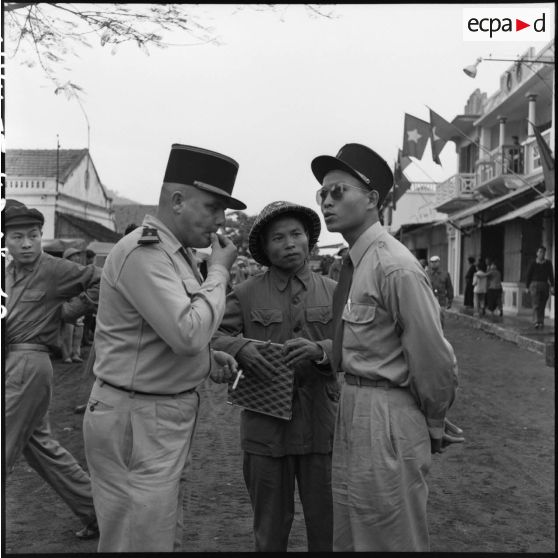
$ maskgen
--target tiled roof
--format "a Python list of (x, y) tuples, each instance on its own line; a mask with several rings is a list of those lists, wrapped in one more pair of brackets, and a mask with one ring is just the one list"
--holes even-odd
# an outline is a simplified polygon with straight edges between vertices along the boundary
[(96, 222), (60, 212), (56, 212), (58, 218), (65, 220), (76, 228), (81, 230), (90, 237), (102, 242), (117, 242), (122, 236), (122, 235)]
[[(22, 176), (35, 177), (43, 177), (56, 178), (57, 174), (57, 150), (23, 149), (6, 149), (6, 173), (8, 177)], [(58, 174), (60, 182), (64, 182), (72, 171), (87, 153), (87, 149), (60, 149), (58, 152)]]

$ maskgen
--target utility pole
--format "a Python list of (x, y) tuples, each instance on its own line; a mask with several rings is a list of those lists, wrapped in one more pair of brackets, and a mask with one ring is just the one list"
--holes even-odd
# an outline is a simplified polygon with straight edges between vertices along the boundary
[(56, 198), (58, 197), (59, 179), (59, 153), (60, 149), (59, 136), (57, 133), (57, 145), (56, 166), (56, 183), (55, 190)]

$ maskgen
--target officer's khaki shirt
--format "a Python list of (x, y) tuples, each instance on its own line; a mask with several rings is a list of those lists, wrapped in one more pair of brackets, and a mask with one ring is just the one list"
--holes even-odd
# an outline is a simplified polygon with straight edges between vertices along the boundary
[(192, 268), (184, 255), (186, 253), (191, 262), (195, 261), (191, 251), (182, 247), (179, 241), (163, 223), (153, 216), (147, 215), (142, 225), (157, 228), (161, 243), (137, 245), (142, 233), (141, 227), (121, 239), (110, 252), (103, 269), (95, 336), (96, 359), (94, 372), (97, 377), (117, 386), (150, 393), (174, 394), (196, 387), (207, 377), (210, 369), (210, 354), (209, 343), (223, 316), (225, 305), (225, 289), (229, 276), (228, 270), (222, 265), (211, 265), (206, 279), (202, 284), (198, 271)]
[(353, 280), (342, 318), (344, 322), (342, 365), (344, 372), (372, 379), (387, 379), (398, 386), (409, 387), (425, 417), (432, 437), (441, 439), (445, 414), (454, 399), (457, 383), (457, 365), (453, 349), (443, 335), (438, 304), (435, 298), (426, 275), (420, 264), (407, 248), (394, 238), (377, 222), (366, 230), (357, 240), (349, 252), (354, 268)]

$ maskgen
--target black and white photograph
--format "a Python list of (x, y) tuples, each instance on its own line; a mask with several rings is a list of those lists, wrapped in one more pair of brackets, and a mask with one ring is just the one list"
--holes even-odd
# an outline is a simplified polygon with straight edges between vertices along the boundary
[(2, 482), (2, 552), (6, 555), (93, 555), (100, 553), (398, 552), (504, 554), (555, 554), (555, 3), (248, 4), (13, 2), (2, 3), (1, 192)]

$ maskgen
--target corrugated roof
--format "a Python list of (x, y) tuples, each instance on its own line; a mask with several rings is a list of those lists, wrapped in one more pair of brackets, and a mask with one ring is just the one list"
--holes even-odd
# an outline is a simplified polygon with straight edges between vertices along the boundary
[(87, 155), (87, 149), (62, 149), (58, 150), (22, 149), (6, 149), (6, 173), (8, 177), (22, 176), (29, 177), (41, 177), (56, 178), (57, 174), (57, 151), (58, 153), (58, 175), (60, 182), (65, 182), (70, 173), (79, 163), (83, 157)]
[(81, 230), (89, 236), (101, 242), (117, 242), (122, 236), (122, 235), (94, 221), (59, 212), (56, 213), (58, 217), (65, 220), (76, 228)]

